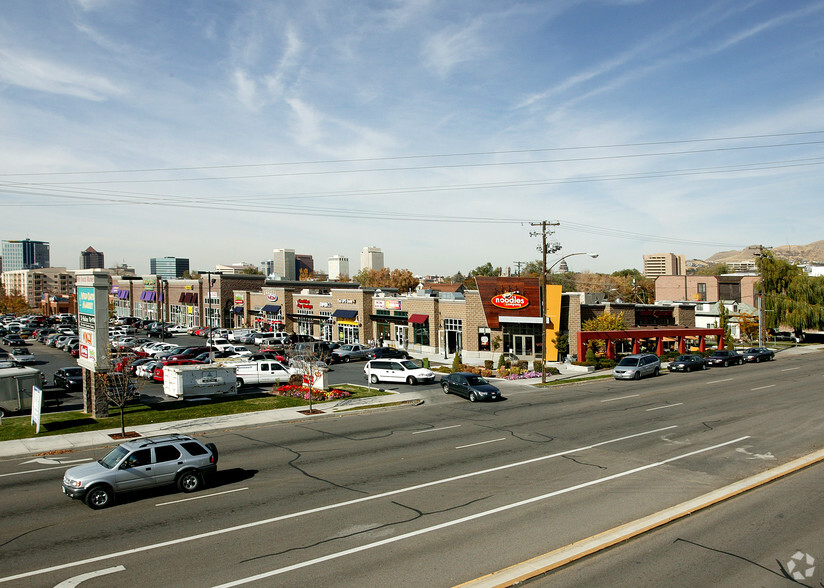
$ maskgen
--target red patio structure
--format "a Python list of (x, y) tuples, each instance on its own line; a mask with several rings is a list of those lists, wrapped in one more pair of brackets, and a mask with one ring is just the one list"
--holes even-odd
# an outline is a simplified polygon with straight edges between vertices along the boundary
[(611, 331), (580, 331), (577, 336), (578, 357), (582, 362), (586, 355), (586, 343), (591, 340), (606, 340), (606, 358), (615, 359), (615, 341), (628, 339), (632, 341), (632, 353), (640, 353), (640, 340), (645, 339), (656, 339), (656, 354), (660, 356), (664, 354), (663, 345), (665, 336), (677, 340), (679, 353), (686, 353), (686, 338), (697, 338), (699, 350), (705, 352), (705, 340), (707, 336), (718, 336), (718, 349), (724, 348), (724, 329), (715, 328), (668, 327), (659, 328), (654, 327)]

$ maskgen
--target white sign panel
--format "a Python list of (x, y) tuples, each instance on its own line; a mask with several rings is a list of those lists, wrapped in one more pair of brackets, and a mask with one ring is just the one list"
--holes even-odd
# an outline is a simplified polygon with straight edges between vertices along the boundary
[(33, 386), (32, 389), (32, 403), (31, 424), (36, 424), (36, 434), (39, 434), (39, 430), (40, 426), (42, 409), (43, 397), (42, 391), (39, 387)]

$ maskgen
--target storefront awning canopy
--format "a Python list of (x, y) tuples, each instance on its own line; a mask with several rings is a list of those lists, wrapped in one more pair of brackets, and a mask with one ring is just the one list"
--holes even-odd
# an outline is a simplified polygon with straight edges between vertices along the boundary
[(280, 312), (281, 306), (279, 305), (271, 305), (267, 304), (262, 307), (261, 311), (264, 312), (276, 314)]
[(243, 314), (244, 308), (241, 306), (235, 306), (233, 309), (233, 313), (236, 314)]
[(349, 319), (353, 319), (357, 317), (359, 311), (355, 310), (336, 309), (332, 314), (332, 317), (338, 318)]
[(408, 319), (408, 323), (413, 324), (424, 324), (428, 322), (429, 316), (422, 314), (412, 314)]
[(124, 299), (124, 300), (129, 298), (129, 290), (120, 290), (117, 295), (119, 299)]

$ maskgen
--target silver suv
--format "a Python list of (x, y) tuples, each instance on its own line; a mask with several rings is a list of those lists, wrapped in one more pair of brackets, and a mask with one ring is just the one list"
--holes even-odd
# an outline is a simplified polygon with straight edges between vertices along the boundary
[(660, 372), (660, 359), (655, 354), (634, 354), (623, 357), (613, 369), (613, 375), (615, 379), (633, 379), (638, 380), (645, 376), (658, 376)]
[(182, 492), (193, 492), (203, 487), (205, 478), (215, 473), (217, 468), (218, 452), (215, 444), (204, 444), (188, 436), (176, 434), (143, 438), (122, 443), (97, 462), (85, 464), (68, 469), (63, 478), (63, 492), (71, 498), (82, 500), (93, 509), (105, 508), (114, 502), (115, 494), (165, 485), (175, 484)]

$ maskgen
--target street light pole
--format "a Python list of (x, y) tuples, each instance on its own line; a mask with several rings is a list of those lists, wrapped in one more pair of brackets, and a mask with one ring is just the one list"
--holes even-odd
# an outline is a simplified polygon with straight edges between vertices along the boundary
[[(531, 226), (541, 226), (541, 232), (531, 232), (529, 236), (536, 236), (540, 235), (542, 238), (542, 243), (539, 249), (542, 254), (542, 269), (540, 279), (540, 293), (539, 298), (540, 302), (541, 324), (541, 383), (546, 384), (546, 330), (547, 326), (546, 319), (546, 291), (546, 259), (548, 251), (547, 237), (547, 233), (552, 234), (552, 231), (547, 229), (548, 226), (558, 226), (558, 222), (552, 222), (542, 221), (539, 223), (531, 223)], [(560, 243), (552, 243), (552, 253), (561, 249)]]
[(213, 328), (212, 305), (211, 289), (212, 285), (211, 274), (219, 275), (223, 272), (218, 271), (206, 270), (204, 271), (199, 271), (196, 273), (200, 274), (207, 273), (207, 288), (206, 295), (208, 302), (207, 325), (209, 336), (208, 334), (209, 346), (209, 362), (211, 365), (214, 352), (212, 345), (213, 345)]

